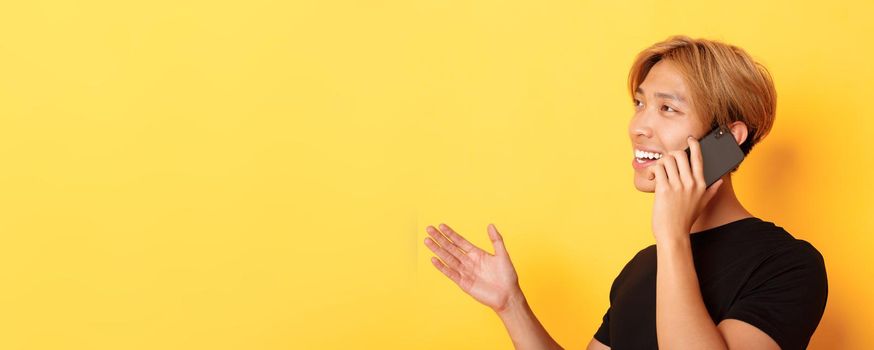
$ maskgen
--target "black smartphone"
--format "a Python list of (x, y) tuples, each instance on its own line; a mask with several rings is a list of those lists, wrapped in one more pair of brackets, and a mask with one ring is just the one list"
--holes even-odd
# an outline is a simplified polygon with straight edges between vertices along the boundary
[[(716, 127), (699, 140), (703, 162), (703, 169), (705, 181), (708, 188), (721, 177), (735, 168), (743, 161), (744, 155), (732, 134), (725, 128)], [(687, 146), (686, 150), (687, 156), (691, 157), (690, 149)]]

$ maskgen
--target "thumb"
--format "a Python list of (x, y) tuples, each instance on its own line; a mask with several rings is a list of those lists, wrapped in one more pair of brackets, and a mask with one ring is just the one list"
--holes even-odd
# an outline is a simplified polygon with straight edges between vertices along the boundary
[(703, 204), (705, 205), (714, 197), (718, 190), (721, 186), (723, 182), (723, 178), (722, 180), (721, 178), (715, 182), (706, 190), (704, 195), (703, 198)]
[(493, 247), (494, 247), (495, 255), (508, 255), (501, 235), (497, 230), (494, 224), (488, 224), (488, 230), (489, 238), (491, 239)]

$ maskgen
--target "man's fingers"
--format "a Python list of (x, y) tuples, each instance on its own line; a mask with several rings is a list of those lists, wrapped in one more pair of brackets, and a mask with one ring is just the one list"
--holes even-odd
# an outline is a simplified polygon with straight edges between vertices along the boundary
[(489, 224), (487, 229), (495, 251), (495, 255), (506, 255), (508, 254), (505, 247), (502, 237), (493, 224)]
[(452, 228), (445, 224), (440, 224), (439, 226), (442, 232), (459, 247), (466, 252), (470, 252), (478, 248), (476, 247), (460, 235), (455, 232)]
[(451, 254), (445, 249), (437, 244), (432, 238), (428, 237), (425, 240), (425, 245), (433, 252), (443, 260), (446, 264), (454, 269), (460, 269), (462, 266), (460, 261)]
[(676, 163), (680, 177), (681, 186), (684, 188), (693, 188), (695, 184), (695, 180), (693, 176), (688, 157), (685, 151), (676, 151), (670, 153), (676, 161)]
[(690, 150), (690, 157), (692, 172), (696, 182), (705, 186), (706, 186), (705, 180), (703, 174), (703, 158), (700, 147), (700, 144), (694, 137), (690, 137), (688, 141)]
[(664, 167), (664, 171), (666, 175), (667, 182), (671, 187), (675, 188), (679, 188), (682, 184), (679, 178), (679, 172), (677, 166), (675, 157), (674, 157), (669, 154), (660, 159), (663, 163)]
[(441, 272), (454, 282), (459, 285), (461, 281), (461, 277), (460, 273), (454, 270), (446, 265), (437, 258), (435, 257), (431, 257), (431, 261), (434, 266)]
[(426, 229), (427, 233), (442, 247), (459, 260), (459, 261), (464, 262), (470, 259), (457, 245), (450, 241), (439, 231), (432, 226), (428, 226)]
[(667, 176), (663, 164), (662, 158), (655, 164), (650, 167), (654, 175), (656, 184), (655, 188), (658, 189), (665, 186), (669, 186), (667, 180)]

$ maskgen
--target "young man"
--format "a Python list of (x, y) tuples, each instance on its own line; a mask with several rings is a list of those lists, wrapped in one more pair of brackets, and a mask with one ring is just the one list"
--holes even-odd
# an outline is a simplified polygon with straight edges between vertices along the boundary
[[(727, 127), (745, 154), (768, 134), (775, 118), (776, 94), (769, 72), (740, 48), (715, 41), (676, 36), (650, 46), (638, 55), (629, 75), (629, 86), (636, 110), (628, 128), (633, 152), (634, 185), (640, 192), (655, 192), (651, 226), (656, 243), (638, 252), (619, 273), (610, 290), (610, 306), (587, 349), (805, 349), (823, 314), (827, 297), (827, 278), (822, 256), (810, 243), (793, 237), (781, 227), (753, 216), (741, 205), (733, 190), (730, 172), (709, 188), (705, 188), (698, 140), (715, 126)], [(517, 349), (561, 349), (537, 320), (519, 286), (517, 276), (501, 237), (493, 224), (487, 228), (496, 253), (490, 254), (468, 242), (443, 223), (438, 229), (428, 225), (425, 243), (440, 259), (432, 257), (432, 264), (473, 298), (497, 311)], [(685, 147), (690, 147), (691, 156), (686, 156)]]

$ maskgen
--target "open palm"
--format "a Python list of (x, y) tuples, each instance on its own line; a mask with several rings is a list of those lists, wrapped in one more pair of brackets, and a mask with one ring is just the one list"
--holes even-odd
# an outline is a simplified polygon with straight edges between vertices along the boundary
[(489, 225), (487, 230), (493, 246), (495, 253), (491, 254), (475, 246), (445, 224), (441, 224), (439, 230), (431, 226), (427, 226), (426, 230), (430, 237), (425, 238), (425, 245), (440, 258), (432, 257), (431, 262), (440, 271), (454, 282), (465, 292), (481, 303), (497, 311), (503, 310), (507, 305), (510, 297), (520, 290), (517, 275), (504, 244), (501, 236), (493, 225)]

